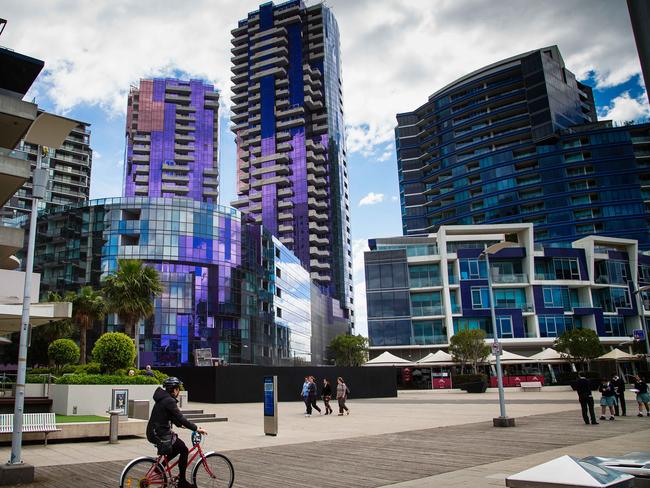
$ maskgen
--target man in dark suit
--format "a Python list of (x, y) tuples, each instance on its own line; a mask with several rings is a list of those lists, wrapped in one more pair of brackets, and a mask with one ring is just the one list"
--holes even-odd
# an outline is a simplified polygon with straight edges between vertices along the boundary
[(626, 416), (626, 407), (624, 394), (625, 388), (625, 384), (624, 380), (617, 375), (613, 375), (611, 383), (615, 390), (616, 403), (615, 406), (615, 415), (619, 417), (619, 407), (620, 409), (620, 413), (622, 416)]
[(595, 425), (598, 424), (594, 409), (594, 402), (589, 380), (585, 377), (584, 373), (580, 372), (576, 385), (576, 389), (581, 407), (583, 417), (585, 424), (589, 425), (591, 420), (591, 424)]

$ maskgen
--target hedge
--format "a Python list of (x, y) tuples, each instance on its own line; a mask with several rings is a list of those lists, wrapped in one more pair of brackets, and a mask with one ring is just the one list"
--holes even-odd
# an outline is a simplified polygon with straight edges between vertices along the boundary
[(461, 388), (463, 384), (481, 382), (487, 384), (487, 376), (484, 374), (459, 374), (452, 377), (452, 383), (454, 388)]
[(60, 377), (54, 382), (57, 384), (84, 385), (107, 385), (112, 384), (121, 385), (126, 384), (141, 385), (145, 385), (149, 384), (153, 385), (157, 385), (160, 383), (153, 377), (136, 375), (136, 376), (101, 375), (99, 374), (72, 374)]

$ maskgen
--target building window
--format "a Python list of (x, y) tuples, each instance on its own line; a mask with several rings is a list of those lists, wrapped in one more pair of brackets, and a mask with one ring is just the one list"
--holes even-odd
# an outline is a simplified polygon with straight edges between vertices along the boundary
[(581, 323), (579, 318), (573, 318), (569, 316), (559, 315), (539, 315), (540, 337), (559, 337), (563, 332), (577, 328), (581, 328)]
[(441, 305), (441, 292), (431, 292), (429, 293), (419, 293), (411, 295), (411, 304), (412, 316), (432, 316), (445, 314)]
[(485, 309), (489, 308), (489, 291), (487, 287), (471, 287), (472, 307), (474, 309)]
[(499, 333), (501, 338), (513, 338), (513, 331), (512, 316), (497, 316), (496, 319), (497, 324)]
[(553, 264), (555, 275), (555, 279), (578, 280), (580, 279), (580, 277), (577, 259), (573, 258), (553, 258)]
[(439, 264), (431, 264), (427, 265), (409, 266), (409, 282), (411, 288), (419, 288), (426, 287), (437, 286), (441, 285)]
[(282, 273), (280, 268), (278, 267), (276, 267), (276, 275), (279, 279), (280, 278), (282, 277)]
[(281, 298), (282, 296), (282, 290), (278, 287), (276, 287), (276, 295)]
[(282, 318), (282, 309), (279, 307), (277, 307), (276, 314), (278, 318)]
[(487, 269), (486, 264), (484, 260), (472, 259), (460, 259), (460, 267), (461, 279), (465, 280), (476, 279), (487, 279)]

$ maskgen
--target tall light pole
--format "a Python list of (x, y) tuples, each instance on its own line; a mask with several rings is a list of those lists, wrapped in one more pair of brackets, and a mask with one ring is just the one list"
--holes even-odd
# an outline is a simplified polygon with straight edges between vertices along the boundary
[(485, 257), (486, 265), (491, 317), (493, 328), (493, 352), (495, 356), (499, 400), (500, 416), (492, 420), (495, 427), (511, 427), (515, 426), (515, 419), (507, 417), (506, 412), (505, 399), (503, 383), (503, 377), (500, 358), (502, 350), (498, 335), (495, 306), (489, 257), (490, 254), (494, 254), (505, 248), (512, 247), (517, 247), (519, 245), (508, 241), (504, 241), (489, 246), (485, 245), (482, 253)]
[(47, 181), (47, 170), (41, 167), (42, 153), (48, 147), (60, 147), (71, 130), (77, 125), (76, 121), (46, 113), (41, 113), (32, 124), (24, 137), (25, 141), (38, 145), (37, 162), (33, 177), (32, 202), (30, 218), (28, 243), (25, 268), (24, 291), (20, 335), (15, 401), (11, 454), (9, 462), (10, 465), (22, 465), (22, 436), (27, 358), (28, 346), (27, 348), (30, 320), (31, 288), (38, 208), (38, 202), (45, 197), (45, 188)]
[(645, 321), (644, 312), (644, 308), (643, 299), (641, 295), (644, 292), (650, 290), (650, 285), (640, 286), (639, 287), (638, 280), (634, 284), (635, 286), (635, 290), (633, 294), (637, 297), (637, 305), (641, 326), (644, 336), (646, 348), (646, 360), (649, 364), (648, 365), (650, 368), (650, 342), (648, 336), (648, 332), (647, 327)]

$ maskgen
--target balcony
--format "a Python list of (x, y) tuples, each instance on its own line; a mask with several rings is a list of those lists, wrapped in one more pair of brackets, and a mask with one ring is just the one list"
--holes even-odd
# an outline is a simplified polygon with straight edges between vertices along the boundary
[(441, 316), (445, 316), (444, 307), (438, 305), (434, 306), (422, 306), (412, 307), (412, 316), (415, 317)]
[(528, 275), (524, 273), (520, 273), (516, 274), (493, 274), (492, 281), (495, 284), (507, 284), (528, 283)]
[(410, 288), (418, 288), (437, 287), (442, 286), (442, 282), (441, 282), (440, 278), (410, 278), (409, 282)]

